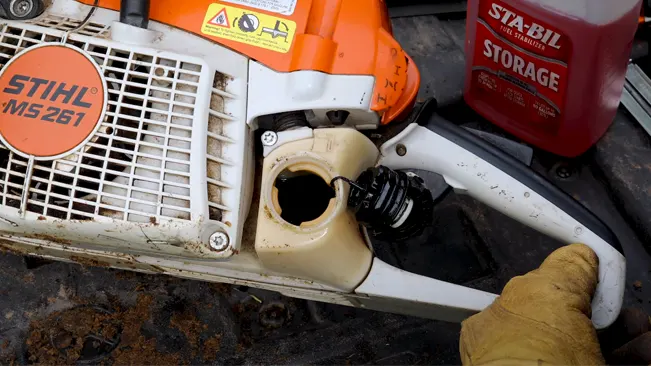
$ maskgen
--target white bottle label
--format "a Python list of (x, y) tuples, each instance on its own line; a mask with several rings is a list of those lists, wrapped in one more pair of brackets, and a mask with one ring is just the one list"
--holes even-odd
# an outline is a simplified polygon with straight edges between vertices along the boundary
[(284, 15), (291, 15), (294, 13), (296, 6), (298, 0), (222, 0), (225, 2), (233, 3), (267, 11), (277, 13)]

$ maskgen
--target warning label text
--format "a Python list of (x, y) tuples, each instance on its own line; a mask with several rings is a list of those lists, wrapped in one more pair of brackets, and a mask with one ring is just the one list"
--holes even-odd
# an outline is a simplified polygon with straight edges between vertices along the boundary
[(284, 15), (292, 15), (296, 9), (297, 0), (223, 0), (230, 3), (242, 5), (266, 11), (277, 13)]
[(291, 20), (220, 4), (211, 4), (207, 12), (202, 29), (202, 33), (211, 36), (229, 40), (282, 53), (286, 53), (290, 50), (296, 30), (296, 23)]

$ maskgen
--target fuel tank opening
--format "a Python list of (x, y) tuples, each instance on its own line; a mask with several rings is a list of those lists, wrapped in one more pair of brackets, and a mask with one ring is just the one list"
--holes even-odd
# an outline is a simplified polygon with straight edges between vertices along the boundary
[(318, 219), (328, 210), (333, 198), (335, 198), (335, 192), (322, 177), (312, 172), (305, 170), (292, 171), (285, 169), (279, 174), (274, 183), (274, 201), (277, 202), (277, 208), (282, 219), (293, 225), (300, 226)]

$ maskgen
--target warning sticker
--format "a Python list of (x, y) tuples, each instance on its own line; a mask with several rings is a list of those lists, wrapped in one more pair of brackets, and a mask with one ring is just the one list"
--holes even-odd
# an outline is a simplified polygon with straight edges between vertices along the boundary
[(292, 15), (296, 9), (297, 0), (222, 0), (227, 2), (246, 6), (267, 11), (281, 14), (286, 15)]
[(230, 28), (230, 23), (228, 19), (228, 16), (225, 9), (224, 9), (214, 17), (213, 18), (209, 23), (211, 25), (215, 25), (223, 27)]
[(286, 53), (290, 50), (294, 36), (296, 32), (296, 23), (290, 20), (256, 12), (249, 11), (244, 9), (216, 4), (211, 4), (206, 15), (202, 29), (202, 33), (211, 36), (230, 40), (282, 53)]

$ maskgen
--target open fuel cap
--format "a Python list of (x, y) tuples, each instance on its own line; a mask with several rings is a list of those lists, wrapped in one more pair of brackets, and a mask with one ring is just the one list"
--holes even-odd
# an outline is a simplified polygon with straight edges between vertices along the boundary
[(83, 51), (73, 46), (60, 44), (42, 44), (24, 50), (8, 63), (0, 72), (0, 140), (12, 151), (22, 156), (39, 160), (54, 160), (73, 153), (87, 142), (98, 129), (105, 114), (107, 95), (106, 81), (96, 63)]

